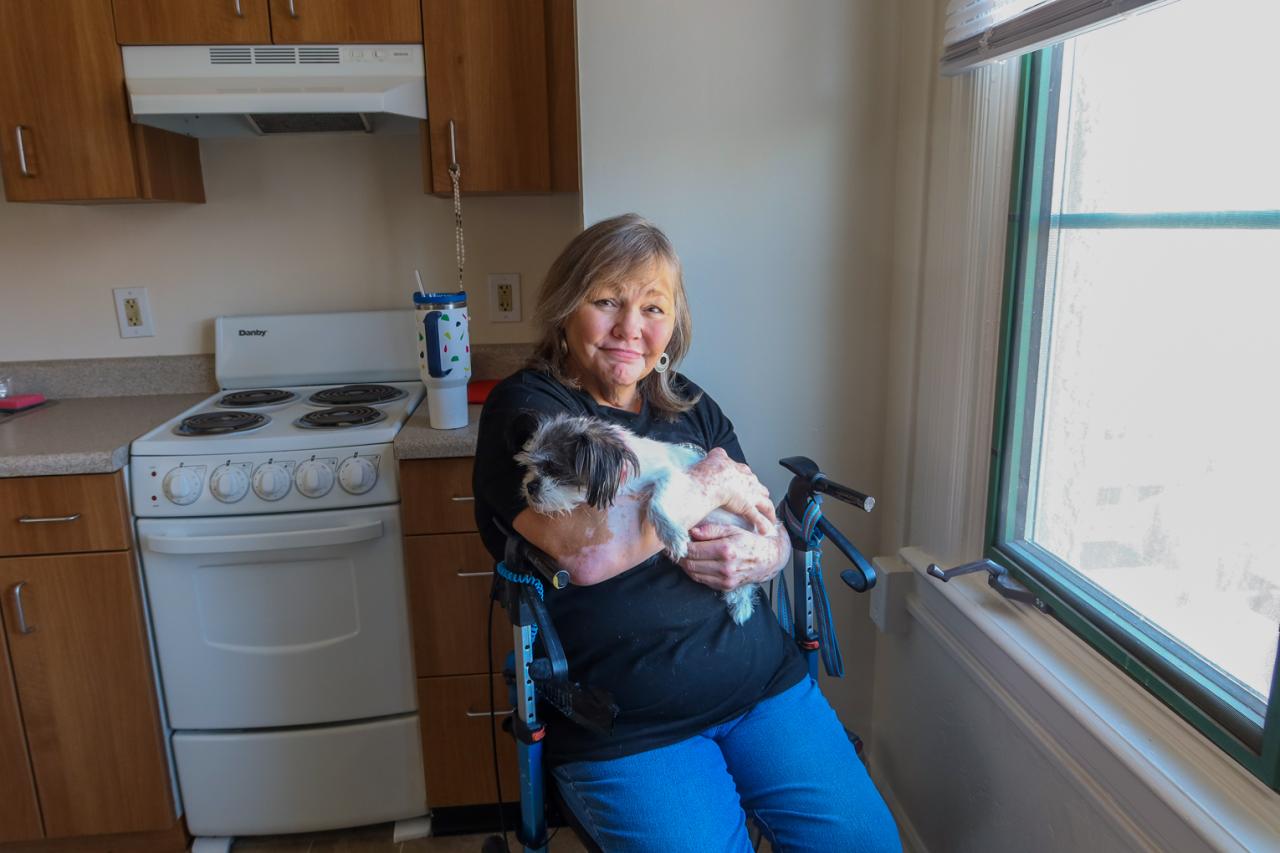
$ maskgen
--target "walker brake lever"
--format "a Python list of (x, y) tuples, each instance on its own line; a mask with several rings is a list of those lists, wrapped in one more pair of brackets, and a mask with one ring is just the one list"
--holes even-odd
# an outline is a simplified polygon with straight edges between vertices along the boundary
[(818, 527), (826, 537), (832, 541), (858, 571), (850, 569), (842, 571), (840, 578), (856, 592), (864, 592), (876, 584), (877, 574), (873, 564), (824, 516), (818, 523)]

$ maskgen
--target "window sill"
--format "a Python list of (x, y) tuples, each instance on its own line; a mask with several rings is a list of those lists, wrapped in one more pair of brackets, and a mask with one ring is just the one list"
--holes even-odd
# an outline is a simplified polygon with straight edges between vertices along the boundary
[(1280, 850), (1280, 795), (1269, 789), (1054, 619), (1026, 606), (1006, 601), (990, 590), (980, 576), (966, 576), (945, 584), (924, 574), (932, 558), (918, 548), (904, 548), (898, 556), (914, 570), (914, 593), (907, 597), (906, 607), (914, 622), (935, 633), (962, 665), (1005, 706), (1012, 720), (1071, 776), (1080, 791), (1129, 835), (1140, 850)]

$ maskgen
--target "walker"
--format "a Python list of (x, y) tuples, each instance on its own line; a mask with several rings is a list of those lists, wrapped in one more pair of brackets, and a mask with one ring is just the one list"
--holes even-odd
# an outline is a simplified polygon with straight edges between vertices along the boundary
[[(607, 735), (619, 710), (608, 693), (571, 681), (563, 650), (543, 600), (544, 583), (560, 590), (569, 584), (569, 576), (550, 557), (498, 522), (507, 540), (503, 561), (497, 563), (491, 597), (504, 608), (513, 627), (514, 651), (504, 672), (516, 713), (503, 724), (516, 739), (520, 782), (520, 821), (515, 833), (525, 853), (547, 853), (545, 779), (541, 753), (545, 726), (537, 715), (537, 702), (540, 697), (574, 722)], [(875, 499), (829, 479), (810, 458), (795, 456), (779, 460), (794, 475), (778, 512), (793, 545), (792, 584), (796, 592), (793, 609), (782, 572), (774, 581), (779, 620), (806, 656), (810, 676), (817, 678), (819, 656), (829, 676), (842, 678), (844, 670), (821, 572), (821, 542), (828, 537), (854, 566), (841, 572), (841, 579), (857, 593), (873, 588), (877, 573), (865, 556), (821, 513), (823, 494), (870, 512)], [(589, 851), (601, 850), (566, 805), (559, 810)], [(506, 853), (506, 835), (492, 835), (484, 842), (483, 853)]]

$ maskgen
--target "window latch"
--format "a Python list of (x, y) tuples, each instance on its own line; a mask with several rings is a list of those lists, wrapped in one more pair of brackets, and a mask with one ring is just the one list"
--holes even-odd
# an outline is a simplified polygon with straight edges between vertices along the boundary
[(1006, 599), (1030, 604), (1045, 614), (1052, 614), (1052, 607), (1033, 593), (1011, 576), (1006, 568), (988, 559), (984, 559), (944, 570), (936, 564), (930, 564), (927, 569), (928, 574), (945, 582), (962, 575), (983, 571), (988, 573), (987, 584)]

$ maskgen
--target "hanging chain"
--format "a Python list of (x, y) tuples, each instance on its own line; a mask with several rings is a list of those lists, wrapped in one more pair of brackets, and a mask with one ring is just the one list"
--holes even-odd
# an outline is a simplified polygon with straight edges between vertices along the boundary
[(460, 189), (460, 165), (456, 162), (449, 165), (449, 172), (452, 183), (455, 225), (455, 244), (458, 269), (458, 290), (463, 291), (463, 273), (465, 262), (465, 248)]

